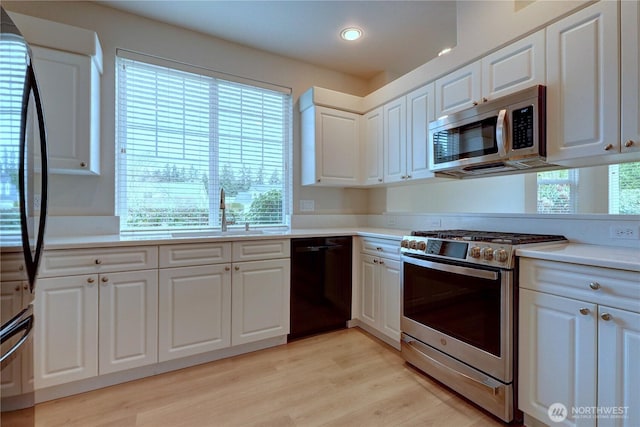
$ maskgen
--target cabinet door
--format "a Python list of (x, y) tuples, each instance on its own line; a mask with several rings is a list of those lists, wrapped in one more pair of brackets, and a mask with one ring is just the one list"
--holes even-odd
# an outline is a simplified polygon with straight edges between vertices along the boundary
[(380, 297), (381, 329), (386, 335), (400, 343), (400, 313), (401, 283), (400, 279), (401, 265), (399, 261), (381, 258), (379, 262), (380, 278)]
[(41, 92), (47, 129), (50, 169), (51, 173), (74, 174), (100, 174), (99, 153), (99, 73), (91, 57), (32, 45), (33, 60)]
[(619, 153), (619, 91), (617, 7), (619, 3), (604, 1), (588, 7), (547, 27), (547, 124), (548, 158), (551, 162), (556, 161)]
[(473, 63), (454, 71), (435, 81), (435, 98), (436, 102), (435, 115), (436, 118), (456, 112), (477, 105), (481, 99), (481, 62), (477, 61)]
[(99, 373), (104, 374), (146, 365), (157, 362), (158, 288), (157, 270), (140, 271), (105, 274), (99, 276), (100, 287), (99, 296)]
[(231, 299), (231, 279), (230, 264), (189, 267), (159, 270), (159, 309), (158, 360), (164, 361), (228, 347), (230, 343)]
[(346, 186), (358, 184), (360, 175), (359, 157), (360, 153), (359, 130), (360, 115), (324, 107), (315, 106), (305, 110), (302, 114), (302, 185)]
[(640, 34), (639, 28), (640, 24), (640, 4), (636, 1), (622, 1), (621, 6), (621, 80), (622, 109), (621, 113), (622, 123), (622, 151), (627, 152), (640, 150)]
[(482, 59), (482, 92), (483, 102), (507, 95), (534, 85), (545, 84), (545, 31), (541, 30), (533, 34), (491, 54)]
[[(22, 308), (22, 292), (23, 281), (3, 281), (0, 286), (0, 320), (2, 324), (10, 320), (12, 316), (20, 312)], [(3, 398), (10, 396), (20, 395), (22, 390), (21, 373), (21, 358), (16, 358), (7, 366), (3, 368), (0, 377), (0, 389)], [(3, 343), (3, 350), (14, 345), (18, 338), (13, 338), (7, 342)]]
[(378, 259), (372, 256), (362, 254), (360, 264), (360, 310), (359, 317), (361, 321), (376, 329), (379, 317), (378, 310), (378, 289), (379, 285)]
[(384, 138), (383, 129), (383, 108), (379, 107), (363, 116), (362, 129), (362, 157), (365, 161), (362, 165), (362, 183), (366, 185), (373, 185), (382, 183), (384, 173), (383, 169), (384, 165), (383, 158), (383, 142)]
[(384, 118), (383, 122), (384, 142), (384, 182), (388, 183), (401, 181), (407, 179), (406, 154), (406, 97), (402, 97), (384, 105)]
[(598, 426), (616, 426), (625, 427), (640, 426), (640, 314), (628, 311), (611, 308), (604, 306), (599, 306), (598, 341), (598, 406), (603, 409), (624, 408), (620, 417), (603, 417), (598, 420)]
[(233, 267), (232, 308), (232, 345), (237, 345), (284, 335), (289, 334), (290, 273), (290, 259), (277, 259), (276, 260), (258, 261), (235, 263)]
[(519, 409), (539, 420), (549, 423), (548, 408), (555, 403), (561, 403), (569, 410), (569, 415), (562, 424), (566, 426), (595, 426), (595, 419), (575, 419), (570, 416), (571, 407), (596, 407), (596, 397), (597, 305), (525, 289), (520, 289), (519, 338)]
[(36, 288), (34, 307), (36, 314), (34, 340), (35, 364), (34, 369), (36, 389), (92, 377), (98, 375), (98, 275), (86, 275), (40, 279)]
[(435, 116), (434, 111), (435, 102), (434, 99), (434, 86), (433, 83), (416, 90), (410, 93), (406, 96), (407, 110), (407, 137), (406, 146), (407, 178), (412, 179), (430, 178), (435, 175), (429, 170), (428, 152), (427, 148), (428, 144), (428, 130), (429, 122), (433, 121)]

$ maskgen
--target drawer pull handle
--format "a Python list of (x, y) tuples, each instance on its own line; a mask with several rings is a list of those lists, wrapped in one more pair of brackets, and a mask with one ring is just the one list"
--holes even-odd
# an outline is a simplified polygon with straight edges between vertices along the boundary
[(591, 289), (596, 290), (600, 289), (601, 287), (601, 285), (597, 282), (591, 282), (589, 285)]
[(99, 265), (103, 263), (102, 262), (100, 259), (96, 259), (95, 262), (95, 264)]
[(579, 310), (580, 314), (584, 315), (588, 315), (590, 312), (591, 311), (587, 308), (580, 308)]
[(610, 321), (612, 318), (612, 316), (608, 313), (602, 313), (600, 317), (604, 320), (606, 321)]

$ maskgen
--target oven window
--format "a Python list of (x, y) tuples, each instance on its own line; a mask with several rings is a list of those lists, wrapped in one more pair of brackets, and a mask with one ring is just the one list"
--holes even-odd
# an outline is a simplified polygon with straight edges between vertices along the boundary
[(433, 139), (435, 158), (435, 163), (442, 163), (456, 160), (466, 158), (476, 157), (489, 154), (498, 153), (498, 148), (496, 142), (496, 137), (497, 115), (481, 121), (455, 128), (435, 133)]
[(497, 280), (484, 279), (421, 267), (404, 262), (403, 290), (404, 316), (466, 343), (500, 357), (501, 317), (501, 283), (499, 274)]

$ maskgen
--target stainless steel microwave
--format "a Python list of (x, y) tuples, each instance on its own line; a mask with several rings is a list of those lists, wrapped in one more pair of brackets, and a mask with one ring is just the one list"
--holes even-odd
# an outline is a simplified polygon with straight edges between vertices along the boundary
[(527, 169), (546, 169), (558, 167), (546, 162), (546, 86), (537, 85), (523, 90), (438, 119), (430, 123), (428, 146), (430, 170), (438, 176), (461, 178), (494, 174), (505, 174), (518, 172)]

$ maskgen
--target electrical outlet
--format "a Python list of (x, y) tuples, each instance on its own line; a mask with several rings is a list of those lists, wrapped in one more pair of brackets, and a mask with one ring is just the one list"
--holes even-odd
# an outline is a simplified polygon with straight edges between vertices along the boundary
[(640, 239), (639, 232), (639, 226), (627, 225), (612, 225), (610, 228), (610, 237), (616, 239)]

